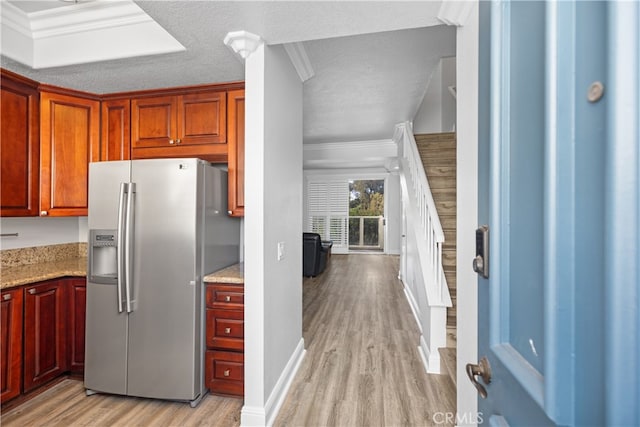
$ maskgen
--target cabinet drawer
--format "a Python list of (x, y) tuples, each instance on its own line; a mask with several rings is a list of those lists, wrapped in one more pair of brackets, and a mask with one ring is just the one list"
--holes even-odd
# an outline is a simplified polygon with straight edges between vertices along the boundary
[(206, 327), (207, 335), (207, 347), (212, 348), (216, 348), (238, 350), (244, 350), (244, 316), (242, 311), (224, 310), (216, 310), (208, 309), (206, 314), (207, 318), (207, 323)]
[(244, 303), (244, 291), (242, 285), (209, 284), (206, 289), (206, 303), (208, 308), (239, 309), (243, 309)]
[(205, 355), (205, 379), (206, 385), (212, 393), (225, 394), (239, 396), (244, 396), (244, 358), (242, 353), (238, 353), (218, 351), (207, 351)]

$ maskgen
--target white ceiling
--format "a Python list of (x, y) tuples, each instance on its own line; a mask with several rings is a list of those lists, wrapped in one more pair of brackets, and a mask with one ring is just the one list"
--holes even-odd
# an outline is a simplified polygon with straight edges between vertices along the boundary
[[(441, 57), (455, 56), (455, 27), (441, 26), (437, 17), (441, 1), (362, 1), (348, 2), (326, 1), (259, 1), (184, 1), (136, 1), (138, 5), (186, 48), (184, 52), (147, 56), (36, 70), (2, 55), (1, 62), (2, 67), (44, 83), (76, 89), (98, 94), (207, 83), (244, 80), (244, 67), (223, 43), (224, 36), (231, 31), (245, 30), (260, 35), (269, 45), (302, 41), (315, 75), (304, 83), (304, 143), (337, 142), (390, 139), (397, 123), (413, 119), (420, 105), (433, 69)], [(53, 6), (73, 8), (78, 6), (58, 1), (37, 2), (20, 0), (10, 2), (29, 14)]]

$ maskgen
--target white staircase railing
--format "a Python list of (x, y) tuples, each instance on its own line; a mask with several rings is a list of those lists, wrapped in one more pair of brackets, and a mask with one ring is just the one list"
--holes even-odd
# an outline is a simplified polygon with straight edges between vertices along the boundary
[(402, 134), (399, 139), (399, 157), (402, 167), (402, 176), (408, 195), (407, 205), (412, 212), (414, 227), (422, 270), (425, 276), (425, 286), (429, 306), (438, 306), (451, 307), (452, 305), (442, 263), (442, 251), (445, 238), (425, 171), (418, 150), (410, 123), (404, 123), (398, 126)]

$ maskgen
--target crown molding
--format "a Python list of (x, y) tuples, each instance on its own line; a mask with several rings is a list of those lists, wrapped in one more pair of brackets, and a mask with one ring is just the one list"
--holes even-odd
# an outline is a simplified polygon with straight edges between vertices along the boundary
[[(0, 11), (2, 19), (2, 50), (5, 55), (35, 69), (78, 64), (138, 56), (177, 52), (187, 50), (182, 45), (132, 1), (100, 1), (72, 4), (68, 6), (27, 13), (5, 1)], [(126, 43), (114, 43), (119, 40), (126, 40)]]
[(313, 69), (304, 46), (302, 42), (296, 42), (292, 43), (287, 43), (283, 45), (300, 78), (303, 83), (315, 75), (315, 71)]
[(304, 152), (333, 152), (347, 150), (355, 150), (372, 151), (377, 152), (383, 150), (395, 150), (397, 146), (396, 142), (391, 139), (384, 139), (382, 140), (356, 141), (346, 142), (333, 142), (304, 144), (303, 146)]
[(458, 26), (463, 26), (465, 25), (476, 2), (477, 1), (465, 0), (443, 0), (440, 7), (437, 17), (440, 21), (447, 25)]
[(0, 10), (2, 26), (8, 26), (13, 30), (24, 36), (31, 37), (32, 32), (28, 15), (12, 4), (8, 2), (3, 2)]
[(28, 14), (34, 39), (44, 38), (120, 27), (121, 26), (141, 24), (155, 21), (133, 2), (125, 1), (117, 1), (113, 2), (91, 2), (74, 4), (70, 6), (45, 10)]
[(244, 60), (254, 52), (260, 46), (264, 44), (264, 40), (258, 35), (243, 30), (241, 31), (228, 32), (223, 41), (225, 45), (229, 48), (240, 61), (244, 63)]
[(366, 168), (379, 168), (384, 169), (391, 159), (397, 158), (398, 154), (398, 144), (392, 140), (372, 140), (368, 141), (334, 142), (321, 143), (303, 144), (303, 165), (305, 169)]

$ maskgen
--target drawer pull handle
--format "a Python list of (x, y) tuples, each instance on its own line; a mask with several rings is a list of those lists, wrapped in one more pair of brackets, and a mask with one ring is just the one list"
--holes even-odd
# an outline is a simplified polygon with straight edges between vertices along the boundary
[(4, 294), (3, 296), (3, 300), (7, 301), (11, 299), (11, 294)]
[(232, 296), (228, 295), (226, 296), (225, 297), (225, 302), (229, 302), (231, 301), (231, 297)]
[(228, 327), (226, 328), (225, 328), (224, 332), (226, 333), (224, 334), (229, 334), (231, 333), (231, 329), (232, 328)]
[(224, 377), (229, 377), (230, 375), (230, 371), (231, 370), (227, 369), (223, 372)]

